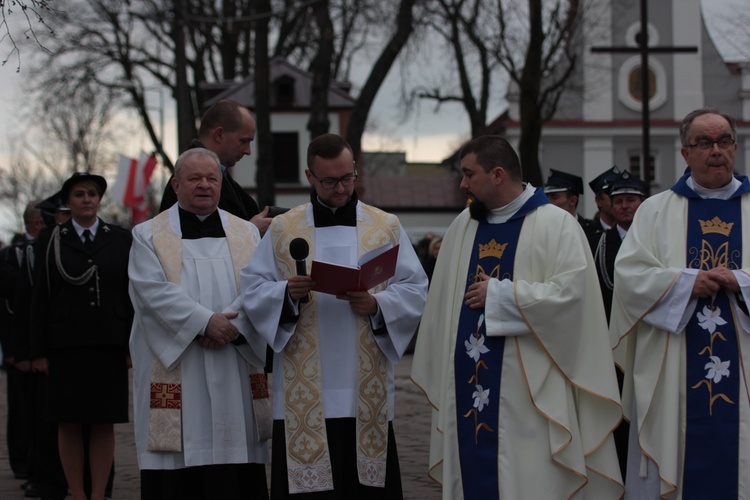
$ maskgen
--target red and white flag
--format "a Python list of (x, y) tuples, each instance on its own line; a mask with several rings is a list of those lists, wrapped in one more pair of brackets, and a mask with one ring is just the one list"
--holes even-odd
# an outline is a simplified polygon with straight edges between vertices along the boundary
[(133, 225), (137, 224), (146, 220), (149, 213), (149, 209), (145, 194), (156, 165), (156, 157), (142, 151), (138, 160), (133, 159), (121, 154), (118, 163), (118, 172), (112, 196), (131, 208)]

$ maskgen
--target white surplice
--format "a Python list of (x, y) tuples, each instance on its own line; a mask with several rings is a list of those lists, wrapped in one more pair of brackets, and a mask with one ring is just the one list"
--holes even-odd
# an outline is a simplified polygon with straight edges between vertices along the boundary
[[(323, 387), (324, 412), (326, 418), (354, 418), (357, 406), (357, 358), (356, 317), (347, 302), (326, 294), (318, 293), (316, 300), (319, 305), (318, 323)], [(388, 419), (392, 421), (394, 413), (394, 388), (393, 363), (400, 360), (417, 327), (426, 295), (427, 278), (405, 232), (401, 227), (396, 272), (385, 290), (375, 294), (381, 313), (372, 323), (376, 329), (379, 325), (375, 323), (381, 319), (387, 330), (386, 334), (375, 336), (376, 342), (388, 359)], [(282, 351), (295, 330), (296, 323), (279, 324), (283, 301), (287, 300), (286, 281), (280, 281), (270, 230), (268, 231), (257, 248), (248, 266), (242, 270), (241, 279), (244, 301), (243, 305), (258, 332), (264, 337), (274, 351), (274, 367), (283, 367)], [(357, 232), (355, 227), (335, 226), (315, 229), (315, 248), (310, 249), (309, 260), (316, 259), (346, 265), (357, 265)], [(284, 419), (283, 370), (275, 369), (273, 373), (273, 419), (280, 420)]]
[[(248, 368), (248, 363), (260, 368), (264, 365), (265, 343), (254, 331), (242, 309), (237, 290), (233, 264), (226, 238), (205, 238), (194, 240), (182, 240), (182, 268), (180, 285), (169, 282), (155, 251), (152, 238), (152, 220), (134, 227), (129, 272), (131, 298), (136, 311), (130, 342), (133, 365), (133, 398), (136, 444), (140, 469), (175, 469), (193, 466), (234, 463), (264, 463), (268, 461), (268, 444), (259, 441), (253, 410)], [(180, 367), (182, 379), (182, 427), (183, 453), (147, 451), (151, 369), (155, 357), (169, 370)], [(194, 342), (195, 337), (202, 334), (213, 312), (238, 312), (240, 316), (232, 321), (248, 342), (240, 346), (229, 345), (217, 350), (204, 349)], [(169, 229), (181, 237), (179, 217), (176, 204), (169, 212)], [(246, 222), (257, 242), (259, 238), (257, 228)], [(220, 211), (222, 222), (226, 229), (228, 213)]]

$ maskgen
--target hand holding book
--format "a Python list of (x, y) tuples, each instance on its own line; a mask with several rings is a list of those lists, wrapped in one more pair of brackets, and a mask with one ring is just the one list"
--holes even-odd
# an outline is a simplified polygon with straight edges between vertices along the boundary
[(311, 277), (315, 284), (312, 290), (335, 295), (343, 295), (351, 291), (367, 291), (389, 279), (395, 274), (399, 245), (393, 246), (389, 244), (362, 255), (359, 266), (347, 266), (314, 260), (312, 264)]

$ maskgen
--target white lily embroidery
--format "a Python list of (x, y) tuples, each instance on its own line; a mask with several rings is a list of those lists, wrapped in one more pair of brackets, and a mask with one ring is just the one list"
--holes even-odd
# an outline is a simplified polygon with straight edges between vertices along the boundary
[(465, 346), (467, 350), (467, 355), (472, 358), (477, 362), (482, 354), (489, 352), (489, 350), (484, 344), (486, 338), (482, 335), (475, 336), (474, 334), (470, 334), (469, 340), (465, 341)]
[(719, 383), (723, 377), (729, 377), (730, 373), (729, 369), (730, 361), (724, 361), (722, 362), (720, 358), (716, 356), (710, 356), (711, 361), (706, 364), (704, 369), (709, 370), (704, 378), (711, 379), (716, 383)]
[(476, 391), (472, 395), (474, 402), (473, 406), (478, 409), (479, 412), (481, 412), (484, 406), (489, 404), (489, 400), (488, 397), (490, 392), (489, 388), (485, 390), (481, 385), (476, 385)]
[(699, 312), (696, 314), (699, 322), (699, 326), (709, 331), (709, 333), (714, 333), (717, 326), (722, 326), (728, 323), (724, 319), (720, 317), (721, 311), (719, 307), (717, 307), (712, 311), (709, 306), (704, 306), (703, 313)]

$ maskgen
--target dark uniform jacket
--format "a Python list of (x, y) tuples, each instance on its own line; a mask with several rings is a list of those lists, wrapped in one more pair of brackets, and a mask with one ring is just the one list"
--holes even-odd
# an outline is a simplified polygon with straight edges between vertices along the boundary
[[(256, 202), (227, 172), (223, 176), (219, 203), (218, 208), (222, 209), (244, 220), (249, 220), (260, 212)], [(168, 209), (177, 202), (177, 198), (171, 183), (172, 178), (171, 176), (165, 188), (162, 198), (159, 211), (162, 212)], [(205, 147), (198, 141), (194, 139), (189, 148)]]
[(35, 250), (34, 281), (31, 305), (31, 358), (46, 357), (49, 349), (82, 346), (118, 346), (127, 348), (133, 315), (133, 311), (128, 292), (128, 261), (132, 237), (130, 232), (118, 226), (110, 225), (100, 220), (98, 229), (90, 248), (86, 248), (74, 228), (71, 221), (59, 226), (59, 259), (65, 272), (69, 277), (78, 278), (96, 264), (98, 272), (84, 283), (76, 285), (63, 278), (57, 263), (54, 248), (54, 235), (56, 231), (43, 232), (38, 239)]
[(622, 240), (616, 225), (606, 231), (598, 233), (589, 237), (589, 242), (596, 267), (608, 322), (609, 322), (612, 304), (613, 294), (614, 266), (616, 257), (622, 243)]
[(0, 316), (2, 320), (0, 334), (0, 344), (5, 358), (12, 357), (18, 359), (28, 359), (19, 356), (19, 346), (20, 342), (17, 323), (19, 319), (16, 314), (20, 283), (28, 269), (25, 260), (26, 255), (34, 255), (30, 250), (34, 241), (24, 239), (24, 242), (3, 248), (0, 252), (0, 306)]

